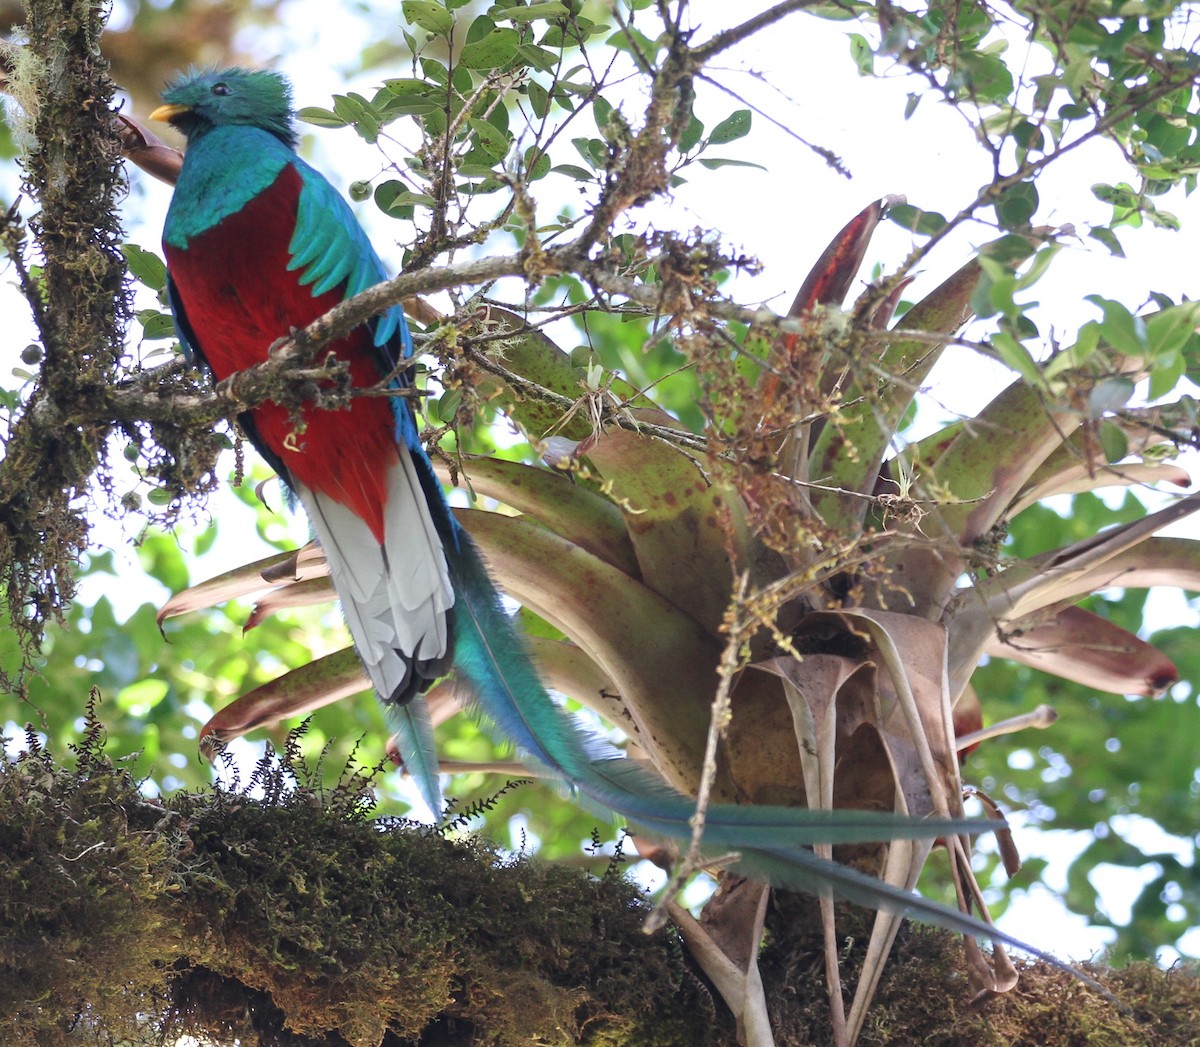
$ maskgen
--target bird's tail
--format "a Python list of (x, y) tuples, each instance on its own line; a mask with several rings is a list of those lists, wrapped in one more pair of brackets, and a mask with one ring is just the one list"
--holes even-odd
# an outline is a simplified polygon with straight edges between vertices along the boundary
[[(632, 760), (622, 756), (575, 721), (546, 692), (510, 616), (506, 614), (475, 544), (458, 528), (457, 543), (447, 543), (447, 558), (456, 591), (456, 672), (468, 685), (480, 711), (529, 758), (555, 771), (595, 806), (620, 813), (642, 830), (684, 842), (691, 836), (696, 803)], [(819, 894), (830, 892), (871, 908), (909, 915), (953, 931), (1031, 949), (1023, 942), (970, 915), (815, 854), (810, 848), (815, 843), (879, 842), (994, 830), (995, 823), (966, 819), (919, 819), (861, 810), (815, 811), (794, 807), (719, 804), (706, 809), (703, 845), (707, 854), (738, 853), (737, 871), (777, 886)], [(1033, 953), (1061, 967), (1061, 962), (1033, 948)]]
[[(678, 840), (690, 839), (696, 803), (588, 731), (548, 696), (511, 617), (506, 612), (477, 547), (453, 519), (429, 462), (417, 458), (420, 479), (444, 548), (455, 595), (455, 669), (482, 714), (529, 759), (554, 771), (596, 807), (618, 812), (644, 831)], [(1063, 963), (976, 918), (815, 854), (810, 848), (815, 843), (879, 842), (994, 830), (997, 825), (983, 820), (903, 818), (882, 812), (850, 810), (816, 811), (791, 807), (720, 804), (705, 811), (704, 846), (708, 854), (735, 851), (740, 855), (737, 870), (778, 886), (821, 894), (831, 892), (869, 907), (910, 915), (948, 929), (1015, 945), (1061, 967)]]
[[(528, 758), (554, 771), (595, 806), (617, 812), (645, 831), (679, 840), (690, 839), (696, 804), (642, 765), (623, 756), (585, 728), (551, 698), (541, 682), (511, 617), (506, 614), (475, 544), (459, 529), (454, 543), (447, 543), (447, 558), (456, 593), (455, 671), (467, 684), (480, 712)], [(979, 822), (901, 819), (886, 813), (852, 810), (825, 812), (793, 807), (719, 804), (706, 809), (704, 843), (708, 851), (760, 851), (773, 881), (796, 849), (817, 842), (837, 843), (927, 837), (980, 828)]]
[(406, 768), (435, 816), (441, 812), (436, 751), (427, 704), (413, 699), (450, 668), (452, 640), (453, 590), (444, 558), (441, 535), (433, 518), (444, 512), (444, 498), (430, 505), (422, 478), (429, 464), (420, 450), (415, 455), (404, 446), (386, 473), (387, 515), (382, 543), (359, 514), (343, 502), (293, 480), (293, 486), (307, 512), (324, 551), (343, 612), (365, 670), (385, 708)]

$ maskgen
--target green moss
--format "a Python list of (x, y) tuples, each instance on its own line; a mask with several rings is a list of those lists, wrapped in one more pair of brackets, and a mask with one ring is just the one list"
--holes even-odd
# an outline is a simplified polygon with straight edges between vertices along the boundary
[[(647, 906), (638, 888), (614, 872), (598, 879), (578, 870), (502, 854), (486, 842), (373, 816), (372, 773), (347, 768), (337, 789), (325, 789), (293, 749), (266, 757), (243, 788), (147, 800), (124, 768), (107, 761), (93, 700), (72, 766), (62, 766), (30, 734), (21, 758), (0, 764), (0, 1044), (25, 1047), (96, 1042), (161, 1043), (186, 1032), (220, 1044), (238, 1039), (268, 1047), (570, 1044), (698, 1047), (734, 1042), (733, 1022), (692, 967), (677, 937), (642, 933)], [(929, 928), (904, 926), (866, 1022), (862, 1046), (1078, 1047), (1195, 1045), (1200, 1021), (1200, 993), (1195, 970), (1160, 971), (1150, 964), (1090, 972), (1117, 997), (1120, 1007), (1055, 968), (1029, 964), (1016, 991), (973, 1001), (958, 938)], [(811, 900), (777, 894), (760, 965), (779, 1046), (831, 1043), (819, 924)], [(839, 913), (848, 993), (869, 936), (870, 914), (847, 908)]]
[(132, 1036), (139, 1027), (137, 1015), (161, 985), (163, 965), (172, 962), (178, 947), (171, 917), (174, 876), (168, 855), (172, 847), (155, 823), (165, 812), (141, 798), (130, 776), (105, 763), (92, 743), (84, 742), (76, 769), (65, 773), (37, 744), (0, 774), (0, 978), (0, 1042), (13, 1044), (54, 1042), (53, 1036), (80, 1022), (100, 1024), (115, 1035)]
[[(117, 203), (123, 194), (119, 150), (109, 115), (114, 89), (96, 44), (103, 27), (105, 5), (79, 0), (30, 1), (24, 30), (27, 54), (14, 66), (15, 89), (25, 110), (30, 141), (24, 161), (23, 191), (40, 209), (28, 219), (40, 256), (41, 269), (34, 272), (25, 248), (25, 228), (14, 208), (0, 220), (0, 240), (11, 258), (38, 329), (45, 356), (25, 410), (11, 427), (0, 472), (0, 580), (4, 583), (11, 623), (28, 653), (39, 642), (45, 622), (58, 616), (74, 592), (73, 568), (86, 544), (87, 524), (84, 511), (90, 479), (101, 465), (110, 428), (107, 423), (72, 418), (115, 379), (124, 350), (124, 329), (130, 313), (125, 264), (118, 250), (121, 234)], [(39, 413), (56, 421), (38, 423)]]
[(72, 1026), (94, 1038), (152, 1042), (183, 1032), (224, 1042), (237, 1037), (266, 1044), (571, 1043), (701, 1044), (726, 1042), (729, 1032), (674, 938), (642, 934), (646, 905), (637, 887), (615, 874), (598, 879), (574, 869), (503, 855), (477, 838), (455, 839), (428, 827), (372, 818), (371, 774), (347, 770), (338, 789), (325, 790), (291, 751), (265, 759), (243, 790), (178, 795), (161, 804), (145, 800), (128, 774), (103, 758), (103, 733), (89, 707), (90, 726), (73, 767), (62, 767), (30, 736), (26, 754), (0, 768), (0, 795), (6, 811), (0, 837), (0, 1042), (19, 1046), (60, 1042)]
[[(977, 996), (967, 979), (960, 938), (924, 925), (904, 924), (864, 1026), (859, 1047), (927, 1047), (1195, 1047), (1200, 1026), (1200, 971), (1194, 965), (1165, 972), (1148, 961), (1117, 970), (1086, 964), (1082, 969), (1115, 996), (1115, 1003), (1058, 968), (1042, 963), (1017, 963), (1021, 978), (1013, 992)], [(824, 982), (820, 928), (809, 900), (790, 895), (776, 904), (768, 923), (772, 940), (763, 953), (761, 968), (779, 1047), (802, 1044), (823, 1047), (832, 1044)], [(843, 965), (847, 1006), (854, 987), (853, 976), (866, 950), (873, 913), (840, 905), (837, 918), (844, 949)]]

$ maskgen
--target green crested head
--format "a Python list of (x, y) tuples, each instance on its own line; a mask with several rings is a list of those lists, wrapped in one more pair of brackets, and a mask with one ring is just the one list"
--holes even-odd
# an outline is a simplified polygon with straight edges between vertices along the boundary
[(276, 72), (232, 67), (222, 70), (189, 71), (168, 85), (162, 95), (165, 103), (151, 114), (152, 118), (169, 122), (191, 140), (216, 127), (238, 125), (254, 127), (271, 133), (290, 147), (295, 147), (296, 137), (292, 122), (291, 88), (287, 78)]

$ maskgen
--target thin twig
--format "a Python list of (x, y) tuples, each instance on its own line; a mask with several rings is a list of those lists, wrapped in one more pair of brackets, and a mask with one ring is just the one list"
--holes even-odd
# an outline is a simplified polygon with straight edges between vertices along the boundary
[(705, 44), (692, 49), (691, 54), (694, 61), (698, 64), (703, 64), (716, 55), (734, 46), (794, 12), (815, 6), (823, 0), (782, 0), (784, 1), (732, 28), (719, 33)]

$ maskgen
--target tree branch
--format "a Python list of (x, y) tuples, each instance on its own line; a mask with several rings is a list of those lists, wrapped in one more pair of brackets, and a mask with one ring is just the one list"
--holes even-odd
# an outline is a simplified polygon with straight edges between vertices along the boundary
[(718, 34), (705, 44), (691, 50), (691, 57), (697, 65), (703, 64), (716, 55), (732, 47), (772, 24), (797, 11), (816, 6), (822, 0), (785, 0), (739, 25)]

